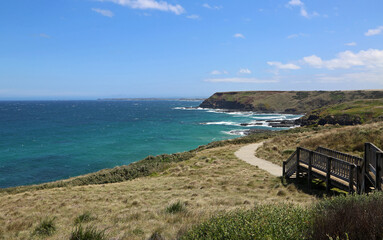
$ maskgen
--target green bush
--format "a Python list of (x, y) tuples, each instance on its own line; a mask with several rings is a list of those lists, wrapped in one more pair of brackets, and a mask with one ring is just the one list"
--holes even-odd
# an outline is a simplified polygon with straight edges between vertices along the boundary
[(74, 222), (76, 226), (77, 225), (83, 223), (89, 222), (95, 219), (95, 217), (88, 211), (85, 212), (77, 217)]
[(172, 214), (181, 212), (186, 211), (186, 209), (185, 204), (180, 201), (176, 201), (178, 202), (173, 203), (166, 207), (165, 211), (168, 213)]
[(327, 239), (330, 237), (334, 239), (338, 238), (341, 239), (383, 239), (383, 192), (377, 192), (369, 195), (355, 195), (341, 196), (329, 199), (322, 200), (316, 204), (312, 211), (313, 220), (312, 235), (312, 239)]
[(46, 236), (50, 236), (56, 231), (56, 227), (54, 222), (55, 218), (46, 218), (42, 220), (36, 227), (33, 234), (35, 235)]
[(87, 227), (84, 229), (80, 224), (79, 226), (75, 228), (70, 237), (70, 240), (106, 240), (107, 238), (104, 231), (97, 230), (96, 228), (92, 227)]
[(310, 229), (310, 214), (307, 209), (290, 205), (265, 205), (249, 211), (237, 211), (213, 218), (195, 227), (179, 239), (184, 240), (224, 240), (228, 239), (235, 240), (262, 239), (279, 239), (288, 240), (305, 239), (308, 235), (307, 230)]

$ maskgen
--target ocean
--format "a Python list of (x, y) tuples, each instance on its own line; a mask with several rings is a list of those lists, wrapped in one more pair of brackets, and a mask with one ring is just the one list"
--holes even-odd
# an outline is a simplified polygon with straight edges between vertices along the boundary
[[(149, 155), (180, 152), (190, 150), (213, 141), (234, 138), (244, 134), (244, 130), (253, 128), (262, 129), (278, 130), (286, 128), (271, 128), (265, 120), (288, 119), (297, 119), (298, 115), (264, 114), (258, 114), (250, 112), (224, 112), (219, 110), (192, 108), (199, 106), (200, 101), (8, 101), (1, 101), (0, 106), (0, 188), (42, 183), (71, 177), (121, 165), (126, 165), (144, 158)], [(241, 126), (241, 123), (251, 123), (247, 126)]]

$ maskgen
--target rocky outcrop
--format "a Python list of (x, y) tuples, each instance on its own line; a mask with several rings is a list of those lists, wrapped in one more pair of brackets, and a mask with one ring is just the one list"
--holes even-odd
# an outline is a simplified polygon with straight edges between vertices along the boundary
[(347, 114), (319, 116), (318, 114), (312, 113), (311, 113), (297, 120), (296, 119), (296, 123), (302, 126), (317, 125), (323, 125), (330, 124), (335, 125), (337, 124), (345, 126), (350, 125), (357, 125), (362, 123), (362, 121), (360, 117)]

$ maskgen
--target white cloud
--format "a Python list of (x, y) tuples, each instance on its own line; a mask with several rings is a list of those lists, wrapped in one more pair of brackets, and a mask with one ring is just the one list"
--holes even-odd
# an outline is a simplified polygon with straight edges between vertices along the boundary
[(192, 14), (194, 15), (191, 15), (187, 16), (187, 18), (196, 20), (200, 19), (200, 16), (198, 15)]
[(279, 69), (283, 69), (296, 70), (302, 68), (299, 66), (291, 63), (283, 64), (280, 62), (267, 62), (268, 65), (273, 66), (274, 66)]
[(365, 34), (365, 36), (372, 36), (381, 34), (383, 31), (383, 26), (380, 26), (374, 29), (369, 29)]
[(373, 49), (369, 49), (367, 50), (363, 50), (356, 53), (349, 51), (340, 52), (336, 58), (328, 60), (323, 60), (319, 57), (315, 55), (309, 56), (303, 58), (303, 62), (313, 67), (318, 68), (326, 68), (331, 70), (338, 69), (348, 69), (352, 67), (359, 66), (370, 68), (383, 68), (383, 50)]
[(355, 42), (348, 42), (350, 43), (345, 43), (346, 46), (355, 46), (358, 44)]
[(170, 4), (165, 1), (147, 0), (100, 0), (98, 1), (107, 2), (112, 2), (120, 5), (129, 7), (135, 9), (148, 9), (172, 12), (178, 15), (182, 14), (186, 11), (185, 10), (181, 5), (177, 4), (176, 5)]
[(213, 78), (211, 79), (207, 79), (204, 81), (208, 82), (221, 83), (219, 82), (230, 83), (275, 83), (280, 81), (273, 79), (266, 80), (254, 78)]
[(336, 75), (321, 74), (316, 76), (316, 80), (323, 83), (337, 83), (352, 82), (367, 83), (365, 82), (371, 83), (375, 83), (379, 84), (383, 86), (383, 70), (381, 69), (375, 69), (377, 70), (369, 71), (355, 72)]
[(300, 15), (306, 18), (310, 18), (320, 16), (316, 11), (315, 13), (315, 11), (310, 14), (306, 9), (305, 4), (300, 0), (290, 0), (286, 5), (286, 7), (290, 8), (295, 7), (299, 7), (300, 9)]
[(246, 39), (245, 38), (245, 36), (244, 35), (240, 33), (236, 33), (236, 35), (235, 33), (233, 37), (238, 38)]
[(214, 75), (218, 75), (227, 74), (229, 73), (225, 70), (221, 71), (217, 70), (214, 70), (209, 74)]
[(241, 68), (243, 69), (240, 69), (238, 73), (241, 74), (251, 74), (252, 73), (251, 70), (250, 70), (246, 68)]
[(303, 6), (304, 5), (303, 2), (302, 2), (299, 0), (292, 0), (288, 2), (288, 5), (293, 6)]
[(107, 17), (113, 17), (114, 15), (114, 13), (112, 11), (103, 9), (96, 8), (92, 8), (91, 10), (100, 14)]
[(207, 3), (204, 3), (202, 6), (205, 8), (214, 10), (218, 10), (222, 8), (222, 6), (212, 6)]

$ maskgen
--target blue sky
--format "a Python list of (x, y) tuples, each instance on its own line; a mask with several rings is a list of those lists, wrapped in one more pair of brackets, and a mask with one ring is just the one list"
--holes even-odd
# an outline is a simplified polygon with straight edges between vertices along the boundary
[(163, 0), (17, 0), (0, 2), (0, 99), (93, 99), (107, 97), (207, 97), (217, 91), (256, 90), (328, 90), (383, 89), (383, 0), (240, 0), (201, 0)]

